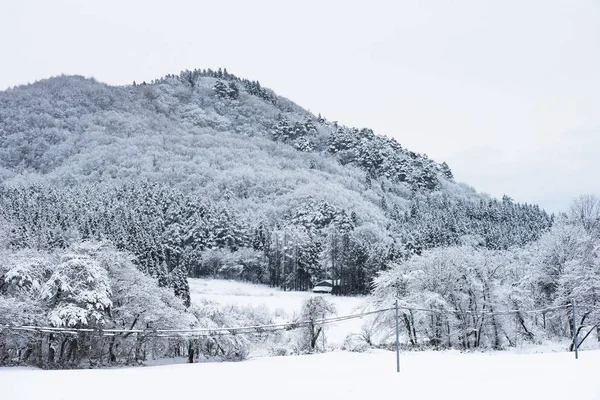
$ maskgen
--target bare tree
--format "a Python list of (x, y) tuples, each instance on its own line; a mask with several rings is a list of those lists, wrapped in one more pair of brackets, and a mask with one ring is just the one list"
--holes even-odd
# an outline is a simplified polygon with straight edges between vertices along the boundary
[(330, 301), (322, 296), (314, 296), (305, 301), (302, 307), (301, 316), (302, 321), (308, 321), (302, 345), (303, 349), (313, 353), (316, 349), (317, 342), (323, 331), (323, 320), (329, 316), (336, 314), (336, 306)]
[(600, 235), (600, 197), (590, 194), (580, 196), (573, 201), (570, 207), (569, 214), (569, 219), (574, 222), (581, 225), (589, 234), (596, 236)]

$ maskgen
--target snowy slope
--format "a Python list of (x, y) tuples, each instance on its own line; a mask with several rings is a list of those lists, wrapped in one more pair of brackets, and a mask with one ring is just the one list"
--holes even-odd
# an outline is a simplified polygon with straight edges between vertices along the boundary
[(303, 399), (318, 398), (354, 400), (377, 399), (512, 399), (588, 399), (600, 399), (600, 381), (597, 377), (597, 366), (600, 362), (600, 351), (582, 352), (579, 360), (575, 360), (572, 353), (525, 354), (503, 353), (418, 352), (402, 354), (400, 375), (395, 372), (395, 356), (393, 352), (375, 351), (363, 354), (339, 352), (307, 356), (260, 358), (238, 363), (214, 363), (118, 369), (49, 371), (14, 368), (0, 369), (0, 392), (3, 400), (66, 400), (82, 398), (89, 400), (145, 399), (151, 400), (203, 398), (230, 399)]
[[(293, 320), (294, 316), (299, 314), (304, 301), (313, 296), (324, 296), (336, 305), (338, 315), (342, 316), (360, 313), (366, 305), (366, 297), (356, 297), (334, 296), (327, 294), (314, 294), (310, 292), (285, 292), (277, 288), (272, 288), (265, 285), (258, 285), (234, 281), (206, 279), (189, 279), (190, 291), (192, 302), (197, 303), (203, 299), (207, 299), (223, 305), (231, 305), (255, 307), (265, 307), (275, 316), (276, 322), (289, 322)], [(337, 347), (341, 345), (348, 334), (359, 333), (363, 324), (369, 321), (366, 319), (356, 319), (336, 323), (326, 327), (327, 342), (330, 346)]]

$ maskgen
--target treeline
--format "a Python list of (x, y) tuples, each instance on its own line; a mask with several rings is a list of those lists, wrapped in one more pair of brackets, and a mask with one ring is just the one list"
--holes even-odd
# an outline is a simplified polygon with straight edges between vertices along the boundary
[(8, 242), (12, 248), (49, 250), (67, 247), (80, 240), (110, 240), (117, 248), (134, 254), (136, 264), (140, 270), (157, 279), (160, 285), (169, 287), (189, 305), (189, 292), (186, 277), (214, 276), (268, 284), (288, 290), (307, 290), (320, 279), (330, 278), (342, 280), (341, 294), (369, 294), (372, 278), (391, 263), (405, 260), (426, 249), (475, 241), (474, 245), (494, 249), (504, 249), (533, 241), (550, 226), (551, 219), (536, 207), (515, 204), (510, 200), (473, 203), (429, 198), (412, 200), (410, 210), (402, 214), (396, 205), (387, 210), (394, 222), (386, 232), (380, 232), (376, 226), (360, 220), (355, 210), (346, 210), (325, 202), (308, 198), (298, 203), (274, 223), (248, 216), (227, 201), (212, 202), (190, 193), (186, 194), (167, 185), (135, 181), (125, 183), (80, 185), (69, 188), (57, 188), (44, 185), (0, 186), (0, 215), (12, 228)]
[[(600, 199), (593, 196), (582, 196), (574, 201), (568, 214), (561, 215), (556, 224), (536, 241), (520, 247), (513, 247), (507, 250), (492, 250), (470, 245), (441, 247), (430, 249), (403, 262), (393, 264), (375, 280), (374, 301), (378, 306), (390, 306), (399, 300), (401, 307), (412, 308), (402, 310), (402, 325), (409, 344), (466, 348), (503, 348), (524, 342), (539, 343), (549, 340), (562, 339), (569, 343), (573, 337), (573, 314), (576, 320), (578, 343), (583, 343), (595, 332), (596, 339), (600, 341), (600, 275)], [(575, 314), (570, 306), (574, 300), (576, 307)], [(527, 310), (541, 310), (531, 314)]]
[(404, 183), (414, 190), (425, 190), (430, 191), (438, 188), (440, 175), (445, 179), (451, 180), (454, 176), (446, 163), (438, 164), (431, 160), (425, 155), (421, 155), (404, 149), (396, 140), (374, 134), (372, 130), (366, 128), (360, 129), (334, 126), (328, 144), (328, 151), (336, 155), (341, 163), (355, 165), (365, 170), (370, 178), (385, 178), (395, 183)]
[(404, 227), (412, 235), (411, 246), (417, 254), (426, 249), (466, 244), (493, 250), (504, 250), (516, 247), (520, 247), (537, 240), (552, 226), (554, 218), (536, 205), (518, 204), (506, 195), (500, 201), (495, 199), (472, 201), (461, 199), (453, 199), (446, 195), (417, 198), (411, 202), (408, 210), (403, 212), (394, 207), (390, 212), (392, 218)]
[(143, 364), (148, 361), (165, 358), (181, 358), (180, 362), (227, 361), (244, 360), (255, 345), (265, 349), (266, 343), (272, 355), (301, 354), (323, 350), (319, 338), (325, 328), (319, 321), (335, 312), (335, 307), (323, 297), (308, 298), (294, 320), (290, 320), (290, 329), (261, 330), (249, 329), (239, 334), (228, 334), (231, 327), (240, 326), (254, 327), (273, 325), (273, 316), (264, 308), (228, 306), (225, 311), (217, 304), (204, 299), (188, 307), (169, 290), (158, 286), (158, 282), (137, 269), (130, 253), (116, 249), (111, 243), (89, 240), (77, 242), (63, 249), (43, 251), (9, 249), (6, 239), (10, 236), (5, 224), (0, 229), (0, 256), (3, 261), (0, 265), (0, 366), (33, 365), (43, 368), (72, 368)]
[[(246, 336), (162, 337), (156, 334), (155, 329), (177, 329), (215, 328), (239, 324), (258, 325), (272, 322), (268, 315), (248, 312), (232, 307), (227, 316), (215, 311), (216, 305), (206, 303), (203, 307), (185, 307), (181, 299), (175, 297), (171, 291), (159, 287), (156, 280), (149, 277), (137, 269), (128, 253), (116, 249), (108, 243), (90, 241), (78, 242), (66, 248), (49, 251), (7, 250), (4, 242), (0, 240), (0, 255), (3, 261), (0, 266), (0, 365), (34, 365), (47, 368), (53, 368), (129, 364), (138, 364), (157, 358), (185, 356), (191, 362), (202, 360), (239, 360), (246, 356), (251, 342), (258, 339)], [(10, 327), (33, 326), (84, 330), (76, 333), (53, 330), (18, 330)], [(85, 330), (112, 330), (122, 331), (101, 335)]]
[(213, 276), (247, 280), (258, 283), (266, 283), (286, 289), (305, 290), (312, 287), (316, 280), (332, 275), (347, 282), (345, 293), (367, 293), (371, 279), (394, 254), (392, 244), (375, 243), (363, 228), (355, 231), (356, 216), (326, 203), (310, 202), (299, 207), (279, 226), (271, 226), (265, 223), (255, 224), (224, 203), (207, 202), (193, 195), (187, 195), (162, 185), (132, 182), (118, 185), (103, 184), (79, 186), (67, 189), (58, 189), (42, 185), (14, 187), (0, 186), (0, 215), (11, 228), (8, 240), (10, 248), (51, 250), (65, 247), (82, 240), (109, 240), (119, 249), (132, 253), (140, 270), (157, 279), (160, 285), (169, 287), (189, 305), (189, 291), (185, 277)]
[[(273, 104), (277, 104), (277, 97), (271, 92), (261, 86), (259, 81), (252, 81), (244, 78), (240, 78), (235, 75), (228, 72), (226, 68), (215, 70), (209, 69), (198, 69), (181, 71), (179, 75), (169, 74), (164, 77), (152, 81), (151, 84), (168, 84), (176, 80), (190, 87), (193, 92), (197, 84), (199, 79), (205, 77), (215, 78), (221, 80), (229, 81), (229, 87), (235, 91), (239, 90), (236, 85), (237, 81), (248, 93), (269, 102)], [(237, 99), (237, 96), (227, 96), (232, 99)], [(144, 81), (141, 85), (147, 85)]]
[[(271, 137), (275, 140), (292, 145), (297, 150), (305, 152), (321, 151), (333, 154), (342, 165), (350, 165), (358, 167), (366, 172), (368, 186), (372, 185), (372, 180), (385, 179), (395, 184), (405, 185), (412, 190), (418, 192), (435, 190), (440, 188), (440, 178), (447, 180), (453, 180), (453, 175), (448, 165), (444, 162), (439, 164), (423, 155), (404, 149), (396, 140), (374, 134), (372, 130), (367, 128), (359, 129), (342, 126), (328, 121), (321, 117), (308, 116), (301, 120), (294, 121), (283, 114), (279, 114), (277, 121), (271, 129)], [(326, 141), (320, 140), (319, 132), (325, 133)]]
[(450, 167), (403, 148), (397, 141), (373, 134), (372, 130), (347, 128), (311, 114), (280, 97), (275, 104), (254, 95), (260, 84), (250, 84), (225, 71), (195, 70), (165, 77), (147, 85), (112, 87), (78, 77), (60, 77), (0, 93), (0, 177), (11, 183), (0, 187), (1, 215), (14, 227), (11, 240), (15, 248), (53, 249), (66, 247), (77, 240), (108, 240), (134, 255), (137, 266), (188, 302), (186, 276), (220, 276), (265, 283), (287, 289), (307, 289), (320, 279), (341, 279), (344, 293), (368, 294), (373, 277), (390, 264), (438, 246), (471, 244), (491, 249), (505, 249), (535, 241), (552, 223), (551, 217), (535, 206), (515, 204), (508, 198), (498, 201), (478, 195), (472, 189), (453, 182)]

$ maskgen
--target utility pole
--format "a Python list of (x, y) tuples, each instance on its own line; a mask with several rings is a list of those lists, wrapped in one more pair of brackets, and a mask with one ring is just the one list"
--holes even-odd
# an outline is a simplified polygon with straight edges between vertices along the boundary
[(399, 315), (398, 304), (398, 300), (396, 300), (395, 305), (395, 319), (396, 339), (396, 361), (397, 371), (399, 374), (400, 370), (399, 347)]
[(297, 272), (298, 268), (297, 253), (297, 242), (298, 240), (297, 235), (294, 238), (294, 245), (293, 258), (294, 258), (293, 265), (293, 290), (298, 290)]
[(575, 353), (575, 358), (578, 359), (578, 353), (577, 332), (576, 311), (575, 299), (571, 299), (572, 309), (572, 314), (573, 324), (572, 322), (573, 328), (573, 345)]
[(518, 337), (518, 312), (515, 312), (515, 348), (517, 347)]
[(286, 284), (285, 265), (285, 261), (287, 249), (287, 233), (288, 232), (284, 231), (283, 242), (282, 254), (281, 263), (281, 268), (282, 282), (284, 291), (286, 291)]

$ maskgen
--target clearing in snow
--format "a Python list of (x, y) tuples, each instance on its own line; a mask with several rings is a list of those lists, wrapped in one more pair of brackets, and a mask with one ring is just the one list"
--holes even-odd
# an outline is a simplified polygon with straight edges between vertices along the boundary
[[(366, 297), (334, 296), (330, 294), (318, 294), (310, 292), (284, 291), (264, 285), (259, 285), (235, 281), (211, 279), (189, 279), (191, 302), (199, 304), (203, 298), (215, 302), (222, 306), (232, 305), (258, 308), (263, 307), (275, 316), (276, 323), (284, 323), (291, 322), (295, 316), (299, 314), (304, 301), (315, 296), (324, 296), (336, 306), (338, 316), (354, 315), (361, 312), (367, 306)], [(347, 335), (360, 333), (362, 325), (369, 321), (363, 318), (339, 322), (326, 327), (327, 344), (331, 347), (340, 347)]]

